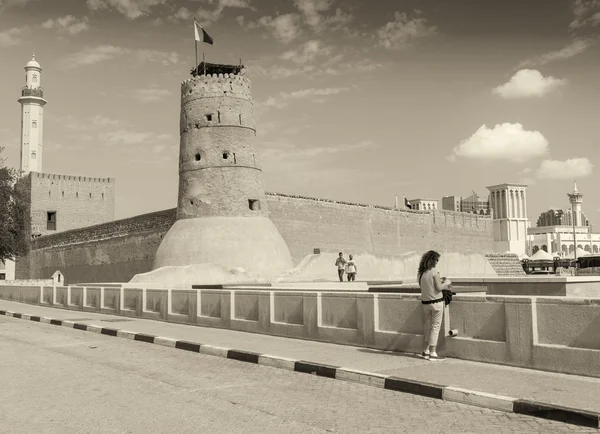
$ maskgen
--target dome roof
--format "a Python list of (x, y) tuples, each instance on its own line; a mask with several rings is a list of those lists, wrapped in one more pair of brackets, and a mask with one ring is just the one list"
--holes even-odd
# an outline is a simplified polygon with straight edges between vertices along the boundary
[(26, 68), (37, 68), (41, 69), (41, 67), (39, 63), (35, 60), (35, 54), (34, 52), (32, 59), (26, 64)]

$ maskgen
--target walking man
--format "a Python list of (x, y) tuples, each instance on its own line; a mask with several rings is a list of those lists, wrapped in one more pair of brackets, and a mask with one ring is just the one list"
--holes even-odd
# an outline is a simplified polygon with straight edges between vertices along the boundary
[(339, 256), (336, 261), (335, 264), (337, 266), (338, 272), (339, 281), (343, 283), (343, 277), (345, 269), (346, 260), (343, 257), (343, 252), (339, 252)]
[(349, 258), (346, 265), (347, 269), (347, 280), (350, 281), (355, 281), (355, 278), (357, 271), (356, 263), (354, 262), (352, 253), (351, 255), (350, 253)]

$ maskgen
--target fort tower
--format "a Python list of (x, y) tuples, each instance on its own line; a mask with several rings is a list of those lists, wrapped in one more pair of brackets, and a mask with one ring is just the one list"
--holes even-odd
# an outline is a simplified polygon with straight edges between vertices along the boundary
[(197, 70), (202, 72), (206, 67), (206, 75), (193, 74), (192, 78), (181, 83), (179, 184), (177, 220), (165, 236), (156, 254), (153, 269), (169, 266), (181, 266), (208, 263), (218, 264), (228, 268), (239, 267), (266, 278), (275, 277), (293, 266), (288, 247), (269, 217), (259, 156), (255, 144), (256, 135), (250, 80), (245, 77), (243, 66), (201, 64)]
[(25, 78), (26, 82), (21, 91), (21, 96), (18, 100), (22, 107), (21, 114), (21, 148), (20, 169), (26, 174), (30, 172), (42, 172), (43, 134), (43, 107), (47, 102), (43, 97), (43, 91), (41, 85), (41, 75), (42, 69), (39, 63), (35, 59), (35, 52), (32, 58), (25, 67), (26, 74)]

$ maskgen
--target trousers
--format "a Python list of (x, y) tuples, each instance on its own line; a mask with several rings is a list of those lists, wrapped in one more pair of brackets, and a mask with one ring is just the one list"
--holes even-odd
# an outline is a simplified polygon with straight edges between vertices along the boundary
[(424, 323), (424, 328), (423, 332), (424, 336), (424, 341), (430, 346), (436, 346), (437, 344), (442, 322), (444, 309), (444, 302), (441, 301), (436, 303), (423, 305)]

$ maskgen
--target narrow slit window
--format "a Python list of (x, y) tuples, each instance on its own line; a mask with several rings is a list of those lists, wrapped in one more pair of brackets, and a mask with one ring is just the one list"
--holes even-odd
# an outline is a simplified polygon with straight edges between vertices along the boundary
[(206, 120), (209, 122), (213, 121), (212, 120), (212, 114), (207, 114), (206, 116)]
[(56, 212), (54, 211), (50, 212), (47, 212), (47, 230), (55, 231), (56, 229)]

